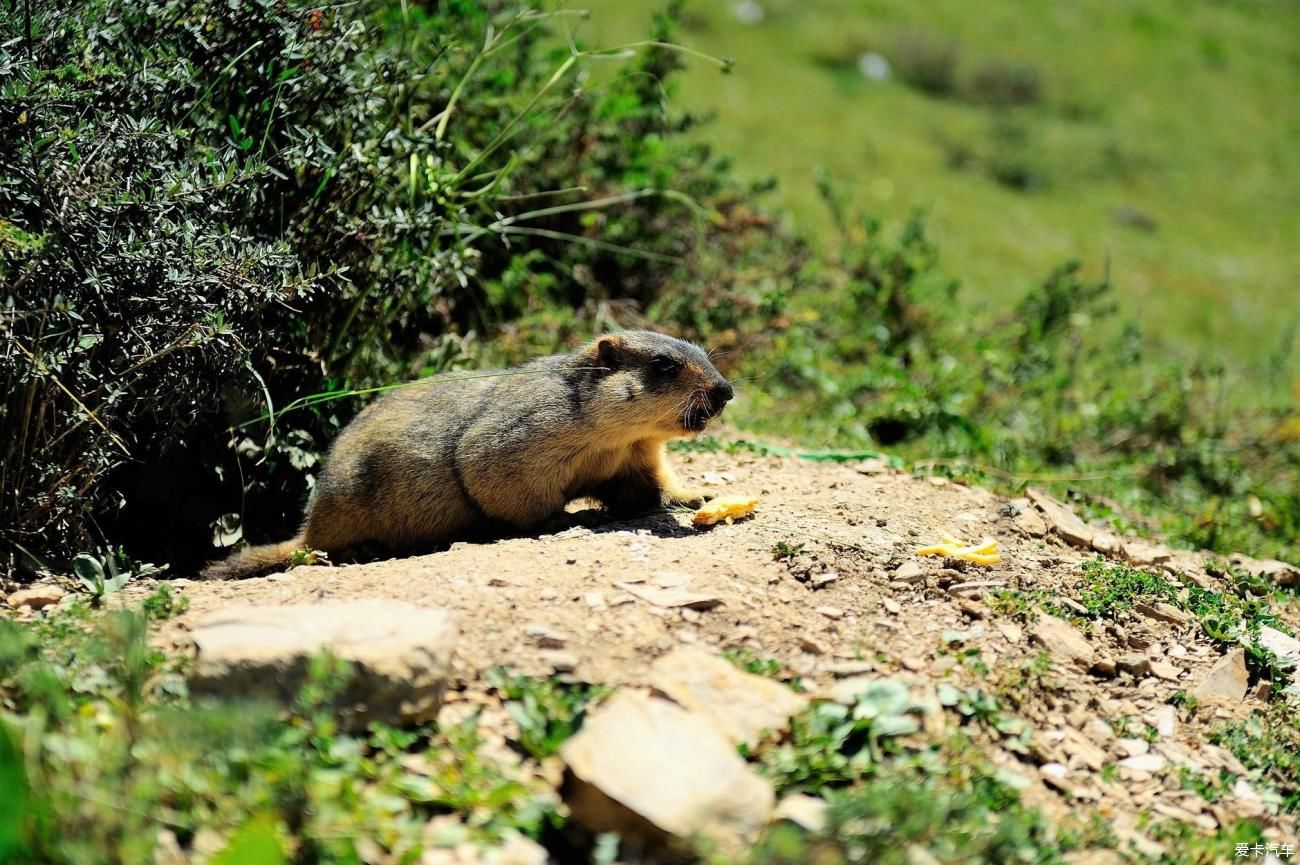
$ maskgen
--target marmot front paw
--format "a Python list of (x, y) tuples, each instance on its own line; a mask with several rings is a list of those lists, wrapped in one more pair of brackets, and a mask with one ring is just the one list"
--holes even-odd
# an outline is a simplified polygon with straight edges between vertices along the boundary
[(715, 492), (700, 488), (684, 488), (664, 491), (661, 499), (664, 506), (684, 506), (696, 509), (716, 496)]

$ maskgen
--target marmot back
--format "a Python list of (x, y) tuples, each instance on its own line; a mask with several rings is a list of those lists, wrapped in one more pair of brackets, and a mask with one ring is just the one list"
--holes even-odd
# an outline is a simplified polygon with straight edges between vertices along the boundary
[(696, 506), (708, 497), (703, 491), (684, 489), (667, 462), (664, 446), (668, 440), (701, 431), (732, 397), (732, 389), (698, 346), (654, 332), (634, 331), (607, 335), (573, 352), (541, 358), (513, 370), (449, 373), (387, 393), (358, 415), (341, 433), (330, 450), (308, 507), (303, 532), (289, 542), (250, 549), (205, 569), (204, 578), (241, 578), (283, 567), (296, 549), (322, 550), (335, 554), (377, 549), (399, 553), (425, 551), (453, 540), (532, 526), (563, 511), (573, 498), (592, 497), (613, 513), (630, 514), (672, 504)]

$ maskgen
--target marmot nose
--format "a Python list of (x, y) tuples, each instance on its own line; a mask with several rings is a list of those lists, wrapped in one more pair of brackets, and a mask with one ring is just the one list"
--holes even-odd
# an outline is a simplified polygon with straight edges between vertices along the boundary
[(727, 402), (733, 398), (734, 394), (732, 386), (726, 382), (712, 388), (709, 392), (710, 401), (719, 409)]

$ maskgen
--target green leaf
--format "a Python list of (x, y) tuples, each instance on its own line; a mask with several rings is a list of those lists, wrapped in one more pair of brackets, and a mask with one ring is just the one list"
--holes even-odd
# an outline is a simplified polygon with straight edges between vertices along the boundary
[(897, 715), (906, 712), (910, 704), (909, 692), (906, 686), (894, 679), (884, 679), (869, 684), (859, 696), (853, 714), (854, 719), (871, 719), (887, 715)]
[(12, 861), (25, 846), (23, 841), (25, 825), (30, 807), (30, 792), (25, 773), (21, 751), (8, 727), (0, 726), (0, 801), (6, 804), (0, 808), (0, 862)]
[(956, 705), (959, 701), (961, 697), (961, 691), (949, 683), (940, 683), (936, 688), (936, 692), (937, 698), (940, 704), (946, 707), (951, 707)]
[(210, 860), (213, 865), (286, 865), (287, 861), (279, 837), (275, 820), (272, 816), (263, 814), (252, 818), (237, 831), (223, 850)]
[(872, 724), (871, 730), (877, 737), (906, 735), (917, 732), (920, 728), (918, 720), (910, 716), (904, 715), (888, 715), (876, 719)]
[(104, 584), (104, 573), (102, 565), (98, 560), (87, 554), (82, 553), (74, 557), (72, 564), (73, 571), (78, 579), (89, 591), (98, 596), (103, 594)]
[(104, 581), (103, 584), (102, 594), (107, 595), (119, 591), (128, 583), (131, 578), (130, 573), (121, 573), (113, 577)]

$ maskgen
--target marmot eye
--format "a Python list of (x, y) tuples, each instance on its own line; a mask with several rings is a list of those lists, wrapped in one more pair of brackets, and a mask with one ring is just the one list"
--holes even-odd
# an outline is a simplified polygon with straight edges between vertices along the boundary
[(660, 355), (651, 359), (651, 369), (658, 374), (666, 376), (672, 376), (677, 374), (682, 368), (682, 363), (674, 358)]

